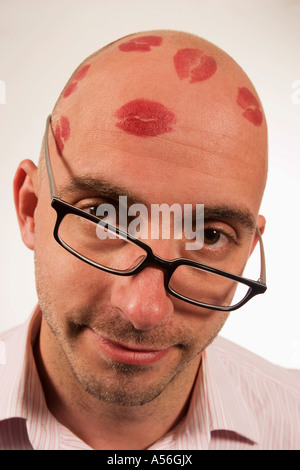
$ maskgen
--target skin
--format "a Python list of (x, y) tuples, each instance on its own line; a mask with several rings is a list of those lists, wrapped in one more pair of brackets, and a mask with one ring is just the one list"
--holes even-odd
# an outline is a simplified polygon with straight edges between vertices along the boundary
[[(229, 314), (192, 306), (174, 298), (165, 292), (162, 273), (159, 269), (150, 267), (136, 275), (128, 277), (113, 276), (92, 267), (69, 254), (52, 238), (56, 216), (50, 205), (49, 187), (41, 155), (40, 170), (29, 159), (22, 162), (17, 171), (14, 184), (16, 207), (23, 241), (35, 254), (37, 292), (43, 315), (39, 339), (35, 347), (35, 358), (49, 409), (64, 424), (94, 449), (145, 449), (174, 427), (184, 415), (201, 362), (201, 353), (220, 331)], [(259, 127), (242, 116), (244, 109), (236, 102), (239, 87), (246, 87), (258, 98), (256, 92), (247, 76), (233, 60), (217, 47), (197, 37), (180, 33), (162, 31), (137, 34), (133, 38), (156, 35), (163, 38), (162, 44), (145, 51), (122, 51), (119, 46), (130, 41), (131, 37), (118, 41), (87, 59), (80, 67), (90, 63), (88, 71), (74, 92), (64, 98), (62, 93), (53, 111), (53, 130), (63, 116), (69, 120), (70, 130), (60, 157), (52, 135), (48, 135), (51, 160), (58, 191), (75, 176), (91, 175), (120, 187), (147, 203), (223, 205), (248, 210), (262, 233), (266, 222), (259, 212), (267, 171), (267, 130), (264, 116)], [(137, 98), (160, 103), (177, 116), (172, 131), (149, 137), (131, 134), (118, 127), (117, 110)], [(217, 70), (211, 77), (200, 82), (179, 79), (172, 60), (180, 49), (198, 49), (216, 61)], [(169, 349), (161, 359), (150, 365), (125, 365), (108, 358), (98, 346), (98, 334), (132, 348)], [(256, 236), (233, 221), (220, 221), (238, 232), (240, 246), (233, 262), (244, 264), (257, 241)], [(174, 240), (147, 240), (154, 252), (161, 257), (172, 259), (177, 255)], [(72, 204), (95, 199), (95, 193), (75, 195), (65, 192), (63, 199)]]

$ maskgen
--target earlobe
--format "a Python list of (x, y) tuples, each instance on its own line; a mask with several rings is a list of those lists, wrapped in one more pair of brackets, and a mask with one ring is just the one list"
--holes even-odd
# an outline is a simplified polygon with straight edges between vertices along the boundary
[(23, 160), (20, 164), (16, 172), (13, 185), (14, 191), (14, 198), (17, 215), (21, 233), (22, 239), (27, 247), (32, 250), (34, 249), (34, 215), (38, 199), (38, 170), (35, 164), (29, 160)]

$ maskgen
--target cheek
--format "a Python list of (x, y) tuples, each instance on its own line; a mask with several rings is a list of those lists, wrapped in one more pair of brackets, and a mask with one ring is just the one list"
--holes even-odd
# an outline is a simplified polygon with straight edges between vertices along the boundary
[(196, 353), (197, 354), (206, 348), (210, 344), (211, 344), (216, 337), (219, 333), (227, 319), (230, 313), (228, 312), (221, 312), (211, 311), (210, 314), (205, 315), (201, 315), (199, 310), (199, 317), (194, 321), (193, 330), (197, 338), (197, 342)]
[(47, 211), (47, 217), (44, 217), (42, 209), (37, 209), (37, 213), (35, 229), (35, 263), (36, 281), (39, 297), (49, 304), (53, 305), (53, 310), (57, 312), (64, 312), (94, 304), (104, 303), (108, 300), (113, 276), (89, 265), (78, 259), (58, 244), (54, 238), (53, 234), (56, 218), (55, 213)]
[(183, 331), (190, 331), (190, 356), (193, 357), (198, 354), (213, 341), (220, 331), (230, 314), (230, 312), (215, 311), (194, 306), (182, 302), (175, 299), (174, 301), (174, 310), (176, 322), (180, 322)]
[(109, 296), (112, 280), (112, 276), (78, 259), (64, 249), (57, 244), (57, 249), (55, 254), (53, 254), (53, 274), (50, 279), (55, 293), (55, 298), (60, 297), (59, 303), (63, 310), (70, 310), (80, 308), (84, 308), (93, 305), (107, 303), (109, 300)]

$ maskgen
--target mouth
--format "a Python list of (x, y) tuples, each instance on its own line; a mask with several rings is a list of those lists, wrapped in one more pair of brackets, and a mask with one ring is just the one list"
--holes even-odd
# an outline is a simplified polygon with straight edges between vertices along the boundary
[(175, 116), (173, 113), (160, 103), (142, 99), (138, 99), (127, 103), (116, 111), (115, 115), (119, 120), (116, 126), (130, 134), (142, 137), (152, 137), (161, 134), (171, 132), (173, 131), (173, 126), (176, 122)]
[(161, 360), (169, 354), (173, 348), (173, 346), (160, 349), (154, 349), (148, 346), (132, 344), (123, 344), (106, 338), (92, 330), (90, 330), (93, 336), (93, 340), (96, 344), (100, 352), (106, 359), (119, 362), (120, 363), (142, 366), (152, 365)]

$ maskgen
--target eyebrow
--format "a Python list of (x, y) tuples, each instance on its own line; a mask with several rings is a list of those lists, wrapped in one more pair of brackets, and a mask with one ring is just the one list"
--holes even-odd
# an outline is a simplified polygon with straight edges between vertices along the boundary
[(82, 191), (83, 192), (87, 192), (89, 191), (100, 194), (105, 197), (113, 199), (117, 199), (121, 196), (127, 196), (128, 203), (131, 205), (137, 203), (143, 204), (146, 206), (150, 205), (145, 201), (141, 200), (141, 199), (134, 196), (128, 189), (111, 183), (102, 179), (98, 179), (88, 176), (83, 176), (81, 177), (75, 177), (68, 183), (61, 188), (58, 192), (59, 198), (63, 198), (65, 195)]
[(212, 206), (212, 207), (204, 205), (204, 219), (223, 220), (231, 220), (237, 222), (243, 226), (251, 232), (255, 231), (256, 227), (256, 222), (255, 218), (248, 209), (244, 208), (237, 208), (229, 206)]
[[(127, 198), (128, 205), (137, 204), (137, 203), (142, 204), (149, 208), (149, 202), (143, 200), (137, 197), (126, 188), (116, 185), (102, 179), (101, 180), (90, 176), (73, 177), (72, 180), (61, 188), (60, 188), (58, 197), (62, 198), (66, 195), (71, 193), (91, 191), (105, 197), (115, 200), (122, 196), (126, 196)], [(204, 218), (207, 219), (224, 221), (231, 220), (243, 226), (252, 232), (256, 229), (256, 222), (255, 218), (247, 208), (243, 208), (224, 205), (210, 206), (204, 204)], [(192, 213), (194, 219), (196, 216), (196, 208), (193, 208)]]

